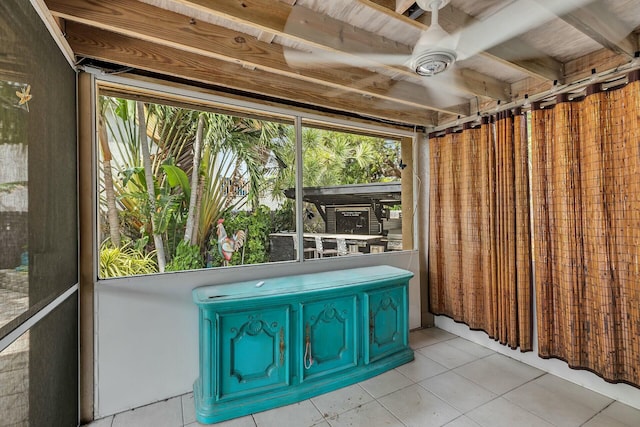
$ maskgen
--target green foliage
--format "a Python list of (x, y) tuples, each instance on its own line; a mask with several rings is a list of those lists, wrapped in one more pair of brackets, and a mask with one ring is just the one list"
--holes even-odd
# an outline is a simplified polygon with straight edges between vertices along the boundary
[[(304, 127), (302, 133), (303, 165), (303, 187), (336, 186), (341, 185), (395, 181), (400, 179), (401, 171), (399, 164), (401, 153), (401, 145), (399, 141), (351, 133)], [(282, 200), (285, 190), (295, 187), (295, 167), (289, 167), (295, 164), (295, 136), (291, 134), (286, 138), (282, 138), (274, 153), (278, 167), (270, 180), (272, 196), (277, 200)], [(314, 204), (304, 203), (304, 232), (322, 232), (326, 227)], [(288, 220), (294, 211), (293, 201), (287, 200), (275, 214), (274, 221), (276, 231), (295, 229), (295, 219)]]
[(187, 242), (181, 239), (176, 248), (176, 253), (172, 260), (166, 266), (165, 271), (178, 271), (198, 269), (204, 267), (203, 257), (200, 252), (200, 249), (198, 245), (191, 245)]
[[(224, 225), (228, 235), (231, 236), (239, 230), (244, 230), (246, 234), (245, 246), (234, 254), (228, 265), (256, 264), (268, 262), (269, 258), (268, 248), (269, 246), (269, 235), (272, 229), (272, 224), (270, 212), (268, 208), (264, 206), (260, 206), (252, 212), (243, 211), (231, 213), (224, 215)], [(211, 259), (211, 266), (221, 266), (223, 259), (218, 250), (218, 245), (217, 236), (213, 235), (210, 240), (210, 247), (209, 252)]]
[(17, 188), (23, 187), (27, 187), (29, 182), (25, 181), (17, 181), (15, 182), (10, 182), (0, 183), (0, 194), (5, 193), (10, 193), (13, 191)]
[[(285, 197), (283, 190), (294, 187), (297, 167), (302, 166), (304, 186), (324, 186), (396, 180), (401, 174), (397, 165), (400, 157), (399, 142), (355, 134), (307, 127), (303, 129), (303, 165), (296, 165), (295, 131), (293, 126), (246, 117), (238, 117), (206, 111), (149, 103), (145, 103), (146, 141), (149, 145), (156, 209), (151, 211), (141, 152), (139, 125), (135, 101), (101, 96), (99, 110), (106, 128), (113, 182), (121, 233), (124, 239), (139, 242), (135, 250), (129, 246), (121, 248), (126, 257), (147, 259), (155, 246), (150, 241), (152, 217), (170, 263), (167, 270), (202, 268), (202, 253), (207, 254), (207, 265), (222, 265), (222, 259), (218, 252), (215, 226), (218, 218), (225, 218), (225, 227), (230, 237), (240, 229), (247, 233), (245, 244), (232, 258), (231, 265), (263, 263), (268, 261), (269, 232), (294, 230), (296, 226), (294, 201)], [(195, 247), (183, 243), (191, 191), (195, 193)], [(194, 150), (197, 127), (202, 117), (204, 125), (200, 149), (200, 163), (194, 166)], [(282, 202), (282, 206), (274, 213), (259, 205), (261, 197), (266, 196)], [(304, 210), (310, 213), (304, 225), (324, 226), (314, 206), (309, 205)], [(100, 216), (107, 213), (104, 179), (100, 176)], [(110, 274), (131, 275), (134, 268), (113, 267)], [(195, 166), (199, 182), (190, 182)], [(251, 212), (238, 212), (244, 205)], [(104, 257), (109, 259), (113, 254), (105, 252)], [(102, 234), (108, 227), (100, 227)]]
[(273, 217), (273, 232), (278, 232), (295, 230), (296, 226), (295, 211), (295, 204), (294, 200), (290, 199), (286, 199), (283, 203), (280, 208), (275, 211)]
[(100, 249), (100, 259), (99, 274), (100, 278), (107, 278), (129, 276), (155, 273), (159, 271), (155, 259), (155, 252), (145, 253), (141, 250), (133, 247), (128, 243), (118, 248), (114, 248), (108, 243), (104, 243)]
[(400, 178), (400, 171), (396, 166), (400, 158), (400, 144), (396, 141), (392, 141), (381, 138), (341, 132), (303, 128), (303, 169), (305, 186), (328, 186), (377, 182), (381, 182)]
[(130, 182), (134, 185), (141, 191), (146, 192), (146, 183), (144, 177), (144, 167), (131, 167), (125, 169), (120, 172), (122, 179), (122, 185), (126, 187)]
[[(400, 158), (400, 145), (398, 141), (356, 134), (305, 127), (302, 133), (303, 163), (303, 182), (305, 187), (326, 186), (393, 181), (400, 178), (402, 170), (398, 167)], [(295, 164), (295, 143), (294, 130), (292, 127), (288, 136), (279, 140), (274, 146), (274, 154), (276, 166), (270, 178), (273, 196), (277, 199), (283, 195), (285, 189), (295, 187), (295, 168), (289, 166)]]
[(189, 200), (191, 188), (190, 188), (189, 179), (184, 171), (178, 167), (171, 164), (166, 164), (166, 163), (161, 166), (166, 175), (169, 184), (172, 189), (177, 187), (181, 188), (185, 195), (185, 199)]

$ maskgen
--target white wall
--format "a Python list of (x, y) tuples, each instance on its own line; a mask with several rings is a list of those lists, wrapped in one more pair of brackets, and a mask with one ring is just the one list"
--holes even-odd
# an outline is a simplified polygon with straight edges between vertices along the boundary
[(578, 370), (569, 368), (566, 362), (556, 359), (543, 359), (538, 356), (537, 334), (534, 326), (533, 342), (534, 346), (533, 351), (523, 353), (518, 350), (513, 350), (488, 337), (487, 333), (480, 331), (472, 331), (465, 324), (457, 323), (445, 316), (435, 316), (435, 326), (512, 358), (520, 361), (589, 389), (610, 397), (630, 406), (640, 409), (640, 389), (624, 384), (614, 384), (608, 383), (596, 375), (586, 370)]
[(415, 276), (410, 282), (409, 297), (410, 304), (409, 321), (411, 329), (420, 327), (420, 296), (418, 251), (407, 251), (364, 256), (343, 257), (299, 263), (292, 262), (175, 273), (104, 281), (95, 286), (95, 417), (98, 418), (189, 392), (198, 374), (198, 308), (192, 301), (191, 290), (200, 286), (348, 268), (387, 264), (414, 272)]

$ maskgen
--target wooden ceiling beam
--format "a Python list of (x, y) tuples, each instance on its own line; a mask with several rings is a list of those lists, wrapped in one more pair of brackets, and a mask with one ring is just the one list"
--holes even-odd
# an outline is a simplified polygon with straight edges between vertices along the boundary
[(402, 15), (415, 3), (415, 0), (368, 0), (371, 2)]
[[(252, 27), (261, 31), (273, 32), (281, 37), (308, 45), (314, 48), (342, 55), (374, 54), (411, 55), (411, 47), (393, 41), (372, 33), (348, 25), (340, 21), (299, 6), (293, 7), (285, 3), (268, 0), (245, 0), (241, 2), (233, 0), (169, 0), (174, 3), (209, 15)], [(477, 78), (458, 88), (470, 95), (479, 96), (488, 96), (495, 99), (508, 100), (510, 85), (492, 76), (476, 73)], [(360, 0), (359, 3), (379, 12), (386, 13), (393, 19), (399, 19), (419, 29), (426, 29), (423, 25), (367, 0)], [(416, 75), (407, 67), (399, 66), (395, 67), (380, 63), (387, 71), (415, 79)], [(460, 76), (456, 80), (461, 82)]]
[(356, 52), (361, 54), (365, 53), (411, 55), (411, 48), (386, 38), (352, 26), (338, 20), (298, 5), (293, 6), (282, 2), (275, 2), (271, 0), (218, 0), (214, 1), (206, 0), (167, 0), (169, 2), (207, 14), (257, 29), (261, 31), (274, 32), (280, 36), (315, 48), (343, 53)]
[(378, 97), (405, 105), (405, 108), (430, 109), (450, 114), (465, 114), (465, 110), (431, 102), (427, 105), (424, 100), (429, 98), (429, 90), (422, 85), (405, 81), (394, 80), (387, 76), (361, 68), (345, 67), (340, 68), (320, 67), (297, 69), (289, 66), (284, 56), (282, 46), (271, 43), (274, 33), (265, 31), (261, 32), (266, 38), (262, 41), (241, 33), (205, 22), (193, 20), (186, 16), (142, 3), (123, 0), (113, 0), (104, 3), (90, 2), (83, 0), (46, 0), (48, 6), (54, 15), (72, 21), (197, 54), (242, 65), (246, 69), (260, 68), (271, 73), (278, 74), (287, 79), (292, 78), (309, 82), (331, 86), (331, 93), (352, 92), (358, 95)]
[(395, 3), (395, 12), (400, 14), (404, 14), (415, 2), (415, 0), (396, 0)]
[(396, 6), (396, 0), (371, 0), (371, 2), (376, 4), (382, 7), (393, 10)]
[(618, 54), (626, 55), (631, 58), (639, 48), (638, 41), (638, 37), (629, 29), (628, 34), (621, 34), (620, 31), (626, 27), (602, 2), (595, 2), (582, 7), (562, 16), (561, 19), (605, 48), (610, 50)]
[(286, 80), (260, 69), (251, 70), (243, 69), (241, 65), (232, 63), (158, 44), (125, 36), (74, 22), (67, 22), (66, 29), (67, 39), (76, 55), (96, 59), (151, 72), (215, 86), (222, 87), (288, 101), (307, 106), (313, 106), (412, 125), (428, 126), (433, 124), (433, 111), (426, 109), (407, 108), (401, 104), (373, 97), (356, 96), (342, 92), (330, 97), (326, 95), (333, 89), (327, 86), (298, 80)]

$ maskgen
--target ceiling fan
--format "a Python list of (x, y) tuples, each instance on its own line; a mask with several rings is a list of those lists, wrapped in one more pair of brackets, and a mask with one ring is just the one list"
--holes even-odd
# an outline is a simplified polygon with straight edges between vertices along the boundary
[(440, 25), (438, 21), (439, 15), (439, 10), (448, 4), (451, 0), (417, 0), (416, 3), (422, 10), (431, 12), (431, 23), (428, 29), (423, 32), (415, 47), (410, 63), (410, 67), (417, 74), (421, 76), (433, 76), (442, 72), (454, 64), (457, 58), (457, 54), (453, 45), (454, 40)]
[(515, 0), (484, 19), (476, 22), (451, 34), (443, 30), (438, 21), (439, 11), (448, 4), (451, 0), (416, 0), (417, 5), (423, 10), (431, 12), (431, 24), (428, 29), (423, 32), (415, 46), (409, 63), (412, 70), (420, 76), (433, 76), (448, 70), (455, 62), (469, 58), (496, 45), (526, 32), (544, 23), (594, 1), (595, 0)]
[[(450, 34), (443, 29), (438, 22), (440, 10), (449, 4), (451, 0), (416, 0), (417, 5), (423, 10), (431, 12), (431, 25), (421, 33), (410, 54), (379, 54), (352, 52), (305, 52), (295, 49), (285, 49), (285, 57), (288, 63), (295, 67), (311, 67), (320, 64), (327, 66), (334, 64), (338, 66), (370, 66), (376, 63), (383, 65), (395, 65), (407, 67), (418, 76), (432, 77), (451, 69), (456, 62), (462, 61), (503, 42), (519, 35), (555, 18), (595, 0), (516, 0), (497, 10), (488, 16)], [(297, 20), (294, 13), (290, 20)]]
[[(345, 76), (349, 75), (349, 68), (365, 68), (377, 75), (386, 76), (387, 95), (402, 98), (408, 89), (414, 95), (413, 99), (422, 98), (430, 107), (450, 114), (459, 106), (467, 105), (473, 99), (478, 103), (477, 93), (469, 79), (473, 79), (473, 62), (466, 60), (579, 8), (595, 3), (601, 8), (608, 8), (601, 0), (515, 0), (496, 2), (467, 25), (450, 32), (445, 31), (439, 24), (440, 11), (456, 0), (415, 0), (420, 8), (431, 13), (431, 25), (421, 31), (416, 31), (416, 26), (406, 27), (416, 34), (414, 43), (399, 40), (407, 37), (399, 37), (398, 44), (382, 43), (376, 52), (366, 41), (359, 44), (342, 36), (352, 29), (349, 23), (350, 1), (345, 1), (344, 9), (334, 8), (331, 34), (335, 34), (335, 38), (327, 37), (327, 31), (315, 33), (325, 25), (324, 16), (305, 7), (298, 2), (287, 20), (285, 34), (292, 34), (302, 43), (284, 48), (285, 59), (291, 67), (299, 69), (325, 67), (345, 68)], [(522, 60), (535, 58), (536, 49), (523, 49), (515, 52), (511, 50), (509, 59), (502, 55), (502, 59)], [(604, 21), (599, 23), (623, 39), (633, 29)], [(361, 81), (355, 80), (350, 87), (357, 88), (375, 80), (375, 76)], [(499, 101), (509, 101), (509, 93), (500, 95), (494, 92), (490, 97)], [(415, 87), (403, 86), (399, 88), (396, 83), (403, 81), (416, 83)], [(343, 26), (333, 25), (342, 21)]]

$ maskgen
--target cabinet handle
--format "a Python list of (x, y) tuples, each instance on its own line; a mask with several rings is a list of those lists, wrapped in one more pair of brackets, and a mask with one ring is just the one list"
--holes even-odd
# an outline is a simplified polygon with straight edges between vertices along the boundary
[(375, 330), (375, 318), (374, 314), (372, 310), (370, 310), (369, 315), (369, 326), (370, 342), (374, 342)]
[(280, 353), (280, 366), (284, 365), (285, 356), (285, 352), (286, 346), (284, 336), (284, 327), (281, 327), (280, 332), (280, 343), (279, 347)]
[(312, 356), (311, 344), (310, 337), (310, 325), (307, 323), (305, 331), (305, 349), (303, 358), (303, 362), (305, 369), (310, 369), (314, 362)]

